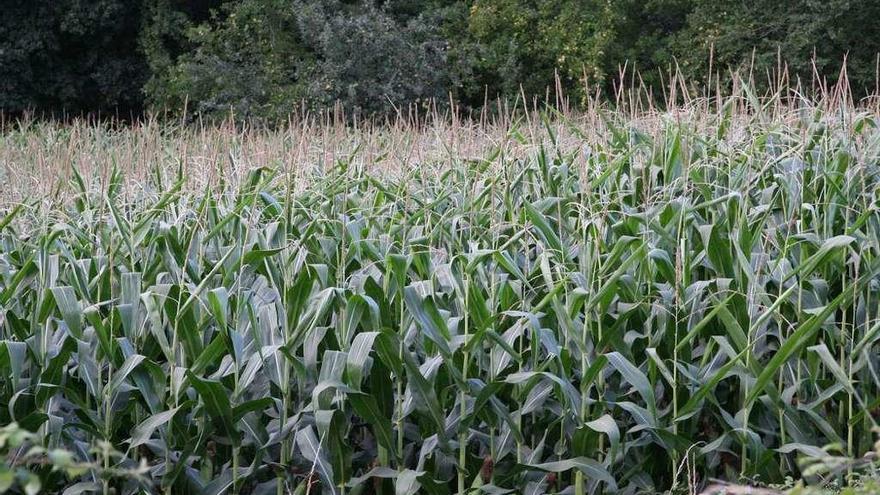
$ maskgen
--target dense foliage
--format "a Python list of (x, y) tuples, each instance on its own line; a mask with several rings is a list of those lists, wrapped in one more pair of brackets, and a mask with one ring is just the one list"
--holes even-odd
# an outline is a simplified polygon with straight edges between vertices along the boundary
[(816, 82), (823, 86), (836, 80), (846, 54), (848, 74), (856, 95), (876, 92), (880, 56), (878, 45), (868, 39), (880, 37), (880, 26), (866, 20), (880, 17), (880, 2), (871, 1), (835, 0), (826, 1), (802, 0), (779, 2), (763, 0), (744, 2), (733, 0), (713, 0), (696, 3), (687, 27), (676, 35), (677, 53), (686, 74), (701, 74), (708, 70), (709, 57), (704, 56), (710, 48), (714, 48), (716, 67), (736, 66), (754, 60), (754, 70), (761, 74), (766, 71), (777, 72), (782, 64), (788, 64), (792, 77), (800, 77), (806, 88)]
[(558, 85), (579, 104), (588, 88), (601, 87), (607, 95), (619, 84), (620, 66), (630, 69), (624, 84), (644, 84), (658, 96), (672, 72), (680, 71), (696, 93), (709, 79), (710, 59), (713, 80), (727, 84), (730, 69), (747, 68), (759, 88), (788, 68), (788, 77), (810, 86), (836, 82), (845, 57), (855, 95), (875, 92), (880, 36), (879, 23), (864, 22), (880, 15), (878, 2), (846, 0), (754, 1), (712, 0), (328, 0), (101, 0), (97, 2), (40, 0), (14, 3), (0, 13), (0, 108), (8, 113), (31, 109), (47, 112), (144, 111), (182, 113), (185, 108), (209, 116), (235, 115), (282, 123), (293, 108), (326, 109), (338, 103), (359, 114), (387, 113), (408, 104), (455, 101), (467, 108), (479, 108), (488, 99), (544, 96)]
[[(702, 484), (709, 476), (782, 483), (787, 475), (826, 476), (870, 468), (880, 401), (880, 181), (880, 117), (878, 113), (757, 101), (746, 93), (717, 107), (642, 121), (609, 112), (601, 133), (589, 134), (601, 119), (545, 121), (550, 143), (517, 160), (500, 150), (483, 157), (449, 155), (443, 162), (406, 163), (402, 171), (367, 170), (354, 158), (325, 166), (284, 162), (284, 148), (241, 180), (217, 175), (204, 184), (192, 184), (174, 153), (159, 151), (148, 183), (128, 184), (118, 169), (108, 176), (75, 175), (62, 193), (7, 210), (0, 218), (0, 419), (0, 449), (6, 449), (0, 481), (57, 490), (77, 482), (76, 491), (185, 493), (536, 493), (631, 493)], [(542, 126), (509, 129), (509, 139), (528, 142)], [(24, 133), (15, 146), (56, 142), (59, 138)], [(559, 128), (589, 137), (570, 145), (556, 142)], [(249, 141), (248, 135), (230, 133), (224, 150)]]
[(0, 111), (14, 113), (29, 109), (78, 114), (82, 112), (119, 112), (125, 118), (130, 111), (141, 112), (142, 100), (141, 90), (146, 80), (146, 61), (139, 49), (139, 31), (143, 16), (141, 3), (122, 0), (37, 0), (22, 2), (6, 0), (0, 7)]

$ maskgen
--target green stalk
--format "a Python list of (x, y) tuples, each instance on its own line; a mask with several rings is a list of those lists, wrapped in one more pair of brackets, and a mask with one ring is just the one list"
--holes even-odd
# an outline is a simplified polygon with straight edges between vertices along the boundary
[[(847, 326), (847, 311), (843, 310), (842, 315), (841, 331), (842, 335), (842, 344), (840, 348), (840, 363), (841, 369), (846, 370), (848, 383), (853, 384), (852, 359), (851, 352), (855, 344), (855, 328), (856, 318), (854, 313), (851, 325)], [(845, 419), (847, 426), (847, 457), (851, 459), (855, 458), (854, 439), (854, 426), (852, 421), (854, 396), (852, 387), (847, 387), (847, 402)], [(849, 271), (846, 265), (846, 251), (842, 254), (844, 275), (842, 291), (847, 291), (847, 276)], [(858, 286), (855, 282), (852, 286), (853, 294), (853, 313), (856, 312)], [(847, 466), (847, 485), (853, 481), (853, 473), (852, 462)], [(856, 265), (853, 280), (858, 280), (858, 265)], [(847, 225), (849, 223), (847, 214)]]
[(232, 494), (238, 494), (239, 490), (239, 446), (233, 446), (232, 449)]
[[(780, 428), (780, 445), (787, 444), (787, 438), (785, 422), (785, 412), (784, 408), (780, 408), (778, 412), (778, 421)], [(791, 246), (791, 234), (789, 230), (786, 234), (782, 250), (779, 257), (779, 261), (776, 266), (778, 269), (783, 260), (787, 260)], [(791, 330), (791, 323), (787, 324), (782, 317), (778, 321), (781, 339), (784, 342), (787, 337), (787, 330)], [(789, 218), (789, 225), (795, 225), (796, 217), (795, 219), (796, 212), (792, 212), (790, 216), (786, 211), (786, 204), (785, 197), (782, 196), (781, 201), (783, 208), (783, 218)], [(784, 390), (784, 373), (785, 367), (781, 367), (779, 373), (777, 380), (777, 391), (781, 395)], [(780, 470), (784, 471), (787, 459), (784, 455), (780, 457)], [(783, 286), (780, 285), (777, 292), (777, 299), (782, 297), (783, 290)]]
[[(404, 432), (403, 415), (404, 417), (403, 402), (404, 393), (403, 386), (403, 375), (396, 380), (396, 401), (397, 417), (396, 421), (397, 439), (397, 452), (400, 459), (398, 463), (398, 471), (402, 471), (406, 468), (403, 464)], [(398, 312), (399, 316), (400, 342), (398, 352), (398, 359), (402, 362), (404, 358), (405, 347), (404, 340), (404, 328), (405, 320), (403, 292), (403, 287), (399, 288), (398, 300), (399, 306)]]
[[(285, 200), (283, 214), (283, 232), (284, 246), (289, 247), (291, 242), (293, 191), (295, 184), (296, 176), (291, 176), (291, 170), (289, 166), (285, 168), (284, 175), (285, 180), (284, 185)], [(282, 432), (287, 423), (290, 405), (290, 371), (288, 359), (283, 359), (281, 391), (282, 399), (282, 409), (279, 424)], [(286, 468), (289, 462), (290, 438), (286, 437), (281, 441), (280, 458), (281, 467)], [(276, 495), (284, 495), (286, 480), (284, 473), (277, 474)], [(290, 337), (290, 330), (287, 316), (281, 320), (285, 343)], [(285, 281), (294, 279), (287, 263), (282, 263), (281, 268)], [(289, 290), (282, 290), (282, 297), (284, 308), (290, 308)]]
[[(343, 220), (341, 224), (341, 243), (337, 265), (336, 275), (337, 275), (336, 287), (343, 290), (346, 282), (347, 244), (346, 243), (347, 227), (345, 222), (348, 217), (348, 201), (350, 181), (346, 179), (345, 192), (342, 198), (342, 216)], [(342, 350), (348, 351), (352, 337), (350, 333), (352, 329), (348, 328), (347, 321), (346, 304), (342, 304), (339, 310), (339, 320), (342, 330), (343, 340), (340, 344)], [(339, 476), (339, 483), (338, 487), (340, 495), (346, 495), (346, 484), (345, 473), (333, 473)], [(337, 396), (342, 402), (342, 395), (339, 391), (335, 391)]]
[[(234, 444), (232, 449), (233, 479), (232, 491), (233, 495), (238, 495), (240, 487), (239, 473), (240, 453), (240, 445)], [(239, 363), (235, 356), (233, 356), (233, 365), (234, 389), (232, 399), (234, 402), (240, 392), (239, 387)], [(242, 305), (240, 304), (242, 286), (238, 283), (236, 300), (239, 302), (236, 306), (232, 321), (235, 322), (239, 321)], [(238, 278), (243, 280), (244, 270), (244, 254), (242, 251), (239, 257)], [(249, 221), (245, 226), (243, 237), (245, 239), (249, 239), (250, 229), (251, 225)], [(226, 333), (231, 330), (227, 328), (219, 330)]]
[[(110, 467), (110, 454), (108, 451), (112, 441), (112, 414), (113, 392), (108, 385), (112, 382), (113, 370), (113, 363), (112, 359), (108, 359), (108, 370), (106, 392), (104, 403), (105, 408), (104, 417), (104, 432), (105, 442), (103, 450), (102, 448), (104, 474), (108, 474)], [(113, 262), (115, 250), (110, 250), (108, 258), (108, 277), (111, 282), (109, 285), (111, 293), (109, 294), (111, 299), (113, 298)], [(102, 490), (104, 495), (109, 495), (110, 492), (109, 479), (105, 475), (102, 479)], [(109, 326), (111, 333), (114, 323), (114, 313), (111, 309), (109, 317)]]
[[(169, 391), (172, 393), (173, 407), (179, 407), (179, 398), (177, 393), (175, 393), (176, 387), (174, 369), (182, 359), (178, 358), (178, 352), (183, 353), (183, 351), (180, 347), (178, 325), (180, 319), (179, 316), (174, 319), (172, 331), (172, 361), (169, 367)], [(167, 428), (166, 441), (168, 446), (172, 445), (172, 440), (173, 432), (171, 428)], [(165, 462), (170, 466), (170, 447), (165, 450)], [(166, 483), (164, 489), (166, 495), (171, 495), (171, 485)], [(180, 285), (182, 295), (183, 284), (182, 279)]]
[[(522, 450), (523, 446), (521, 441), (517, 439), (516, 444), (516, 462), (520, 465), (522, 462)], [(518, 347), (517, 351), (521, 357), (524, 353), (524, 335), (519, 337), (518, 342)], [(525, 296), (526, 287), (523, 287), (525, 312), (531, 312), (531, 306), (530, 299)], [(526, 267), (525, 274), (527, 278), (531, 272), (531, 259), (526, 255)], [(522, 414), (517, 414), (516, 421), (515, 420), (517, 427), (521, 432), (523, 423)], [(515, 387), (517, 400), (521, 401), (521, 386), (517, 385)], [(518, 372), (523, 372), (523, 360), (520, 360), (518, 367)], [(528, 246), (525, 246), (525, 252), (528, 252)], [(536, 360), (537, 356), (534, 357)]]
[[(469, 323), (468, 298), (469, 284), (466, 268), (463, 274), (464, 296), (464, 316), (463, 320), (464, 328), (464, 346), (462, 370), (463, 383), (467, 383), (468, 375), (469, 352), (467, 351), (469, 332)], [(459, 457), (458, 455), (459, 466), (457, 474), (458, 488), (458, 495), (465, 495), (465, 476), (467, 441), (468, 436), (466, 431), (459, 432)], [(464, 421), (467, 410), (466, 405), (466, 391), (462, 389), (459, 395), (461, 421)]]

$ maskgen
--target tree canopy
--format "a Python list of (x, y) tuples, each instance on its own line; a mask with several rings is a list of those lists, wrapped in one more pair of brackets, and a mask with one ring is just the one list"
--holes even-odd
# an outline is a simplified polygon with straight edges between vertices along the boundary
[(339, 104), (361, 115), (383, 114), (404, 105), (452, 101), (476, 109), (488, 98), (514, 98), (522, 94), (541, 97), (559, 83), (569, 96), (581, 97), (587, 84), (611, 88), (623, 64), (639, 72), (640, 82), (654, 88), (663, 84), (663, 72), (677, 70), (696, 87), (708, 78), (710, 66), (724, 79), (730, 70), (748, 66), (758, 81), (778, 76), (780, 67), (786, 67), (791, 80), (806, 85), (835, 82), (846, 59), (848, 79), (856, 95), (876, 92), (880, 26), (864, 20), (880, 16), (880, 3), (854, 0), (796, 0), (792, 2), (716, 0), (219, 0), (38, 0), (12, 3), (0, 10), (0, 109), (7, 114), (29, 110), (54, 115), (90, 113), (137, 115), (147, 111), (179, 114), (185, 110), (207, 116), (228, 114), (271, 121), (282, 119), (294, 108), (324, 109)]

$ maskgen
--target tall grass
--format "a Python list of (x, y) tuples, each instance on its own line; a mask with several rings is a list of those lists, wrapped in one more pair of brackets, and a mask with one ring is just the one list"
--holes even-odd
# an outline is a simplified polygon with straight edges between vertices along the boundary
[(171, 126), (148, 122), (123, 131), (80, 122), (71, 126), (33, 123), (5, 133), (0, 153), (7, 191), (0, 229), (0, 422), (17, 424), (0, 476), (23, 487), (35, 472), (45, 489), (118, 493), (598, 493), (696, 490), (712, 477), (774, 483), (791, 476), (820, 480), (871, 472), (880, 397), (880, 214), (879, 210), (880, 112), (830, 95), (813, 101), (780, 92), (759, 99), (744, 85), (732, 97), (691, 101), (663, 112), (630, 104), (613, 111), (596, 104), (583, 114), (545, 109), (479, 121), (409, 118), (384, 126), (351, 127), (307, 118), (276, 130)]

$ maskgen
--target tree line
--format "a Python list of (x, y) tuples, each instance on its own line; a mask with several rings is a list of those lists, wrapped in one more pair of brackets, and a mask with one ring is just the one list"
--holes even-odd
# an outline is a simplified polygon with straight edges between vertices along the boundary
[(453, 102), (465, 108), (480, 108), (485, 102), (524, 95), (541, 97), (558, 86), (576, 102), (586, 96), (586, 88), (613, 88), (625, 63), (634, 83), (661, 91), (666, 73), (675, 72), (697, 87), (712, 74), (725, 83), (733, 69), (747, 67), (757, 80), (772, 80), (783, 67), (791, 79), (807, 86), (836, 82), (845, 58), (852, 94), (863, 95), (876, 92), (880, 30), (880, 2), (871, 0), (429, 0), (1, 0), (0, 19), (0, 110), (7, 115), (30, 111), (49, 115), (113, 114), (125, 117), (155, 112), (170, 115), (235, 116), (270, 121), (285, 119), (293, 109), (321, 110), (339, 104), (351, 111), (366, 115), (389, 113), (402, 106)]

